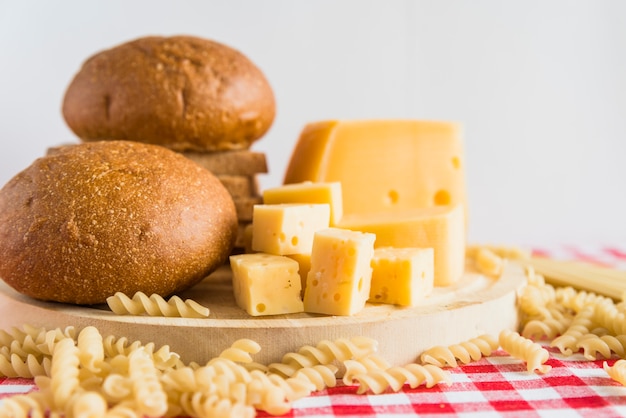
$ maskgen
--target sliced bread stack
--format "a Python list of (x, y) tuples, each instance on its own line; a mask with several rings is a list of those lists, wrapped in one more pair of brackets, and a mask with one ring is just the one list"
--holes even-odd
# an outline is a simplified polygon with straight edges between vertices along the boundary
[(253, 205), (262, 203), (262, 197), (257, 176), (268, 172), (266, 156), (264, 153), (247, 150), (236, 150), (234, 151), (208, 152), (183, 152), (184, 155), (215, 174), (231, 195), (235, 204), (239, 225), (238, 233), (233, 252), (238, 253), (244, 252), (246, 245), (246, 228), (252, 221)]

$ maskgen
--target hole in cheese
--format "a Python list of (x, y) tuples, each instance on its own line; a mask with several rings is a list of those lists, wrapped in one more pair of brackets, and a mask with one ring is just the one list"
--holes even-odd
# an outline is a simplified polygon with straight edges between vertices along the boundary
[(339, 293), (335, 293), (333, 298), (335, 301), (339, 301), (341, 298), (341, 294)]
[(263, 313), (266, 309), (266, 305), (262, 303), (260, 303), (256, 305), (256, 309), (258, 313)]
[(388, 204), (393, 205), (397, 203), (399, 199), (399, 194), (397, 190), (392, 190), (394, 189), (390, 190), (389, 190), (387, 194), (387, 198)]
[(287, 239), (286, 238), (285, 234), (281, 232), (279, 236), (280, 241), (283, 242)]
[(451, 201), (451, 198), (450, 193), (446, 190), (442, 189), (442, 190), (437, 191), (434, 196), (434, 201), (435, 205), (442, 206), (450, 205)]
[(456, 156), (452, 158), (452, 165), (454, 169), (459, 169), (461, 166), (461, 162), (460, 157)]
[(293, 246), (297, 246), (298, 242), (298, 238), (297, 236), (293, 236), (291, 239), (291, 242)]
[(351, 247), (349, 247), (347, 252), (348, 256), (352, 257), (356, 255), (356, 251), (355, 248)]

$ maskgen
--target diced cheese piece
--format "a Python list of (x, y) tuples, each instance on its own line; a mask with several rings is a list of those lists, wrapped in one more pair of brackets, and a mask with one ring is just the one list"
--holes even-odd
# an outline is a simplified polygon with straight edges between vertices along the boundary
[(284, 314), (303, 312), (303, 303), (301, 297), (301, 285), (297, 262), (287, 257), (262, 253), (242, 254), (230, 256), (230, 263), (232, 270), (233, 291), (237, 305), (253, 316)]
[(336, 228), (329, 228), (316, 232), (311, 255), (311, 268), (307, 276), (307, 283), (304, 295), (304, 306), (305, 312), (318, 313), (334, 315), (354, 315), (363, 309), (369, 296), (371, 278), (372, 272), (371, 261), (373, 257), (375, 236), (372, 234)]
[(293, 254), (286, 256), (298, 262), (299, 266), (299, 272), (301, 279), (302, 295), (304, 295), (304, 291), (306, 287), (306, 282), (308, 273), (311, 267), (311, 253), (307, 254)]
[(254, 205), (252, 227), (252, 250), (278, 255), (285, 255), (311, 252), (315, 231), (329, 227), (330, 213), (330, 208), (328, 204), (287, 204), (267, 205)]
[(466, 196), (464, 172), (464, 155), (458, 126), (452, 123), (410, 120), (370, 120), (366, 121), (324, 121), (308, 124), (301, 133), (288, 165), (284, 180), (286, 184), (306, 181), (319, 182), (341, 182), (344, 214), (381, 212), (393, 209), (403, 209), (462, 204), (466, 207)]
[(376, 234), (376, 247), (410, 247), (433, 248), (435, 268), (434, 275), (434, 286), (445, 286), (450, 285), (458, 281), (464, 273), (465, 265), (465, 234), (464, 211), (462, 205), (451, 206), (426, 208), (374, 214), (360, 214), (344, 215), (340, 224), (341, 227)]
[(434, 283), (434, 252), (432, 248), (406, 248), (384, 247), (375, 249), (372, 265), (373, 269), (369, 301), (376, 303), (394, 304), (404, 306), (415, 306), (432, 292)]
[(290, 184), (267, 189), (263, 191), (263, 200), (265, 204), (298, 203), (326, 203), (330, 205), (330, 225), (333, 226), (337, 224), (343, 215), (343, 208), (341, 183), (337, 182), (316, 182), (306, 181), (306, 182)]

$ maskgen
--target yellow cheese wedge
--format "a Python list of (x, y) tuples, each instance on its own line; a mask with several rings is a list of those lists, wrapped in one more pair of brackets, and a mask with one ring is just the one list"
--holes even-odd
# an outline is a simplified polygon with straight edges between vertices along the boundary
[(415, 306), (432, 292), (434, 284), (434, 252), (432, 248), (403, 248), (385, 247), (375, 249), (372, 265), (373, 269), (369, 301), (376, 303), (394, 304), (404, 306)]
[(343, 209), (341, 183), (337, 182), (316, 182), (306, 181), (306, 182), (283, 185), (278, 187), (270, 188), (263, 191), (263, 203), (268, 204), (295, 203), (308, 203), (315, 204), (326, 203), (330, 205), (330, 225), (333, 226), (337, 224), (343, 215)]
[(307, 283), (304, 295), (304, 306), (305, 312), (318, 313), (334, 315), (354, 315), (363, 309), (369, 296), (372, 271), (371, 262), (374, 252), (374, 242), (376, 237), (372, 234), (336, 228), (329, 228), (316, 232), (311, 255), (311, 267), (307, 277)]
[(315, 231), (329, 227), (330, 213), (330, 206), (326, 204), (282, 204), (270, 205), (260, 204), (253, 207), (252, 235), (252, 250), (277, 255), (283, 255), (305, 253), (311, 253)]
[(464, 204), (466, 199), (464, 172), (464, 157), (458, 125), (452, 123), (409, 120), (368, 120), (364, 121), (324, 121), (308, 124), (301, 133), (288, 165), (284, 180), (286, 184), (308, 181), (317, 182), (341, 182), (344, 213), (376, 213), (390, 210)]
[(445, 286), (450, 285), (458, 281), (464, 273), (465, 263), (465, 232), (464, 211), (462, 205), (456, 205), (388, 212), (373, 214), (360, 214), (344, 215), (339, 225), (343, 228), (376, 234), (376, 247), (411, 247), (434, 248), (434, 286)]
[(252, 316), (271, 315), (303, 312), (303, 303), (301, 297), (301, 285), (297, 262), (287, 257), (261, 253), (254, 254), (242, 254), (230, 256), (230, 263), (232, 270), (233, 290), (236, 304)]

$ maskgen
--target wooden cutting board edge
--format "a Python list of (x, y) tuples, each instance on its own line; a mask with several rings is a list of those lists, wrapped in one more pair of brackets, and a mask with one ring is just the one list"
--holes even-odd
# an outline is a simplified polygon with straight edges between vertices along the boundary
[(72, 326), (79, 330), (90, 325), (97, 327), (104, 336), (113, 335), (144, 343), (154, 342), (157, 347), (168, 345), (185, 363), (192, 361), (202, 364), (216, 356), (238, 339), (247, 338), (257, 341), (262, 347), (261, 352), (253, 356), (255, 361), (265, 364), (279, 361), (286, 352), (295, 351), (304, 345), (317, 345), (320, 341), (363, 336), (375, 339), (379, 344), (378, 353), (395, 366), (415, 362), (423, 351), (436, 345), (450, 346), (487, 333), (497, 336), (502, 329), (517, 329), (519, 323), (517, 297), (519, 289), (527, 283), (523, 267), (516, 263), (508, 262), (500, 278), (480, 281), (486, 284), (480, 289), (460, 293), (438, 305), (413, 308), (400, 308), (387, 305), (368, 305), (363, 314), (350, 317), (329, 316), (240, 318), (228, 319), (198, 319), (116, 315), (111, 312), (92, 308), (36, 301), (18, 293), (0, 281), (0, 328), (7, 330), (13, 327), (21, 328), (24, 324), (51, 329)]

